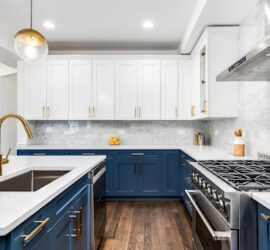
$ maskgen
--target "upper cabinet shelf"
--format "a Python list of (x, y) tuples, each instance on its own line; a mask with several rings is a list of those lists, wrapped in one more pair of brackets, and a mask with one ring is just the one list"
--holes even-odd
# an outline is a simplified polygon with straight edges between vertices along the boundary
[(237, 27), (208, 27), (203, 33), (190, 56), (83, 56), (50, 56), (44, 62), (31, 64), (19, 61), (18, 66), (18, 112), (23, 115), (29, 120), (183, 120), (213, 118), (233, 117), (237, 116), (237, 84), (225, 82), (216, 82), (216, 75), (232, 61), (237, 57)]

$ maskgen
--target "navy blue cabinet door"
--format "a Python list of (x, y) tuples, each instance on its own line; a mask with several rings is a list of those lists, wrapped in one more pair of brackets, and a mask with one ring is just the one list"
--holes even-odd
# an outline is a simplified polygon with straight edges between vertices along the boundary
[(163, 158), (164, 171), (165, 171), (164, 175), (165, 179), (164, 181), (165, 189), (165, 195), (168, 196), (177, 196), (181, 195), (181, 192), (184, 188), (184, 168), (181, 168), (180, 161), (180, 152), (178, 151), (166, 151)]
[(137, 161), (138, 177), (138, 195), (141, 196), (162, 196), (163, 192), (163, 175), (161, 159), (159, 158), (147, 158), (149, 159), (143, 158), (145, 159), (139, 160)]
[(137, 177), (138, 165), (136, 161), (131, 158), (120, 158), (116, 160), (114, 171), (114, 191), (116, 196), (136, 196), (137, 194)]
[(73, 226), (73, 222), (74, 218), (71, 218), (71, 213), (67, 212), (54, 226), (49, 232), (50, 236), (50, 250), (69, 249), (71, 248), (71, 240), (75, 233), (72, 226)]
[(106, 159), (106, 196), (112, 196), (114, 192), (113, 190), (114, 184), (114, 159)]
[(32, 248), (30, 249), (33, 250), (48, 250), (49, 248), (49, 233), (46, 234), (46, 235), (41, 238), (43, 239), (40, 239), (38, 243)]
[(270, 210), (261, 205), (258, 205), (258, 249), (261, 250), (269, 250), (270, 248), (270, 226), (269, 222), (265, 216), (270, 216)]

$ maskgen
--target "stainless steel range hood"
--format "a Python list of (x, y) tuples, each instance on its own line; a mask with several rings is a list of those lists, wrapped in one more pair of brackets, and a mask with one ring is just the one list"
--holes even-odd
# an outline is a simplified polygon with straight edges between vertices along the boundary
[(266, 37), (265, 37), (264, 41), (260, 42), (256, 47), (247, 54), (241, 58), (231, 66), (225, 70), (216, 77), (217, 81), (263, 81), (270, 80), (270, 0), (265, 0), (265, 22), (266, 28), (265, 32)]

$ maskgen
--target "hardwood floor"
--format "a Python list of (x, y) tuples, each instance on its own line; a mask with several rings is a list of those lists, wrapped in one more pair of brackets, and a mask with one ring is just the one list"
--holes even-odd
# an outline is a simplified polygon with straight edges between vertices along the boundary
[(106, 230), (100, 249), (105, 250), (128, 250), (132, 249), (141, 250), (187, 250), (192, 249), (192, 237), (191, 220), (182, 202), (107, 202), (107, 221)]

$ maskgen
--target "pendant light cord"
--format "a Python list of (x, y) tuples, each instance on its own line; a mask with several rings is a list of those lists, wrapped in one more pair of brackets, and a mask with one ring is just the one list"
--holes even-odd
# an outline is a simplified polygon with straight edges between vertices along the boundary
[(30, 27), (32, 30), (32, 0), (30, 0)]

